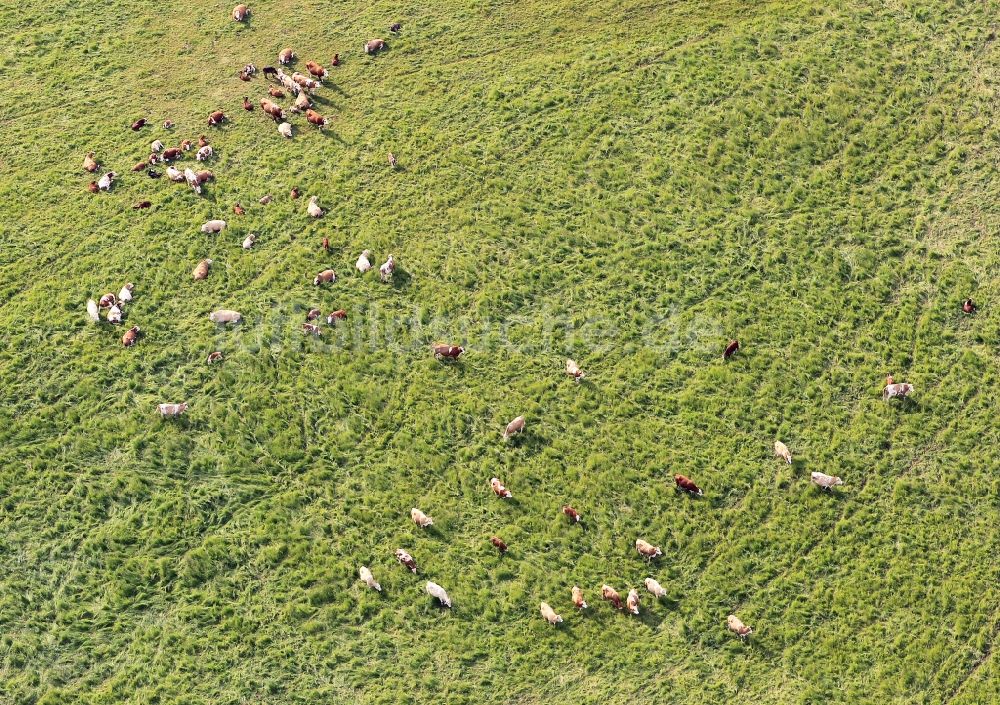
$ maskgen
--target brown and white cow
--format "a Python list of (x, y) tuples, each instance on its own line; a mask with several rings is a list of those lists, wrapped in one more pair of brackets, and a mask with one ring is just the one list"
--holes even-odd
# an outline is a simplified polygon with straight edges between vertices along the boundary
[(691, 479), (681, 474), (675, 474), (674, 476), (676, 488), (697, 496), (702, 496), (703, 492)]
[(319, 64), (311, 60), (306, 62), (306, 67), (310, 74), (318, 79), (325, 79), (328, 75), (327, 70)]
[(566, 359), (566, 374), (574, 378), (574, 379), (578, 384), (585, 377), (585, 373), (573, 359)]
[(639, 611), (640, 601), (638, 591), (633, 588), (628, 591), (626, 602), (627, 610), (634, 615), (639, 615)]
[(636, 539), (635, 544), (636, 550), (649, 561), (662, 555), (662, 550), (658, 547), (653, 545), (642, 539)]
[(295, 58), (295, 54), (291, 48), (285, 48), (279, 53), (278, 58), (279, 63), (283, 65), (287, 65)]
[(412, 573), (417, 574), (417, 564), (410, 554), (401, 548), (395, 551), (395, 559), (408, 568)]
[(184, 402), (185, 403), (164, 403), (157, 406), (158, 411), (162, 417), (176, 417), (187, 411), (188, 407), (188, 403)]
[(611, 602), (614, 608), (621, 610), (623, 607), (623, 603), (620, 594), (612, 587), (606, 584), (602, 585), (601, 594), (602, 599)]
[(563, 618), (554, 611), (551, 606), (544, 602), (540, 602), (540, 612), (549, 624), (555, 625), (563, 622)]
[(385, 262), (380, 266), (379, 271), (381, 281), (385, 283), (391, 281), (396, 267), (396, 263), (392, 254), (390, 254)]
[(215, 126), (221, 124), (226, 118), (224, 112), (220, 110), (211, 113), (208, 119), (208, 126)]
[(323, 283), (335, 283), (337, 279), (335, 271), (331, 269), (327, 269), (322, 271), (314, 277), (313, 285), (317, 286)]
[(501, 498), (508, 499), (512, 497), (512, 493), (505, 487), (497, 477), (493, 477), (490, 482), (490, 486), (496, 495)]
[(246, 19), (250, 12), (249, 7), (245, 4), (239, 4), (233, 8), (232, 16), (234, 21), (241, 22)]
[(387, 46), (383, 39), (371, 39), (364, 44), (364, 53), (369, 54), (374, 54), (382, 50)]
[(570, 505), (563, 505), (562, 509), (562, 513), (569, 518), (571, 522), (575, 523), (579, 523), (581, 520), (581, 516), (579, 512)]
[(516, 435), (522, 433), (525, 427), (525, 418), (522, 416), (518, 416), (506, 426), (502, 436), (505, 441)]
[(914, 385), (907, 383), (888, 383), (883, 391), (883, 399), (888, 400), (894, 398), (906, 399), (914, 390)]
[(436, 359), (448, 358), (447, 359), (457, 360), (462, 353), (464, 353), (464, 348), (460, 346), (449, 345), (445, 344), (435, 344), (433, 347), (433, 353)]
[(572, 600), (575, 607), (579, 610), (586, 609), (588, 606), (584, 598), (582, 589), (574, 585), (571, 591)]
[(311, 124), (316, 126), (321, 129), (328, 125), (329, 120), (312, 109), (307, 109), (306, 112), (307, 121)]
[(127, 331), (126, 331), (122, 338), (122, 343), (124, 347), (131, 347), (137, 342), (139, 334), (142, 332), (139, 326), (134, 326)]
[(330, 325), (334, 325), (338, 321), (347, 319), (347, 314), (344, 309), (340, 309), (330, 313), (327, 317), (327, 323)]
[(727, 618), (727, 625), (728, 629), (736, 634), (741, 640), (745, 640), (753, 631), (750, 627), (745, 624), (735, 615), (730, 614)]

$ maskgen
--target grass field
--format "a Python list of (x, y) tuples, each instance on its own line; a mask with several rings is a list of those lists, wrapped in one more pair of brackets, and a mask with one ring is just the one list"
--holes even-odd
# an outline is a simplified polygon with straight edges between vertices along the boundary
[[(0, 704), (449, 703), (848, 703), (970, 705), (1000, 702), (1000, 426), (997, 422), (1000, 270), (997, 2), (540, 2), (329, 3), (258, 0), (242, 26), (221, 2), (56, 1), (0, 8), (0, 325)], [(265, 96), (265, 80), (237, 81), (243, 64), (270, 65), (287, 45), (304, 61), (343, 57), (316, 101), (333, 123), (322, 135), (296, 116), (291, 141), (239, 100)], [(157, 137), (170, 144), (205, 133), (217, 152), (205, 194), (128, 171)], [(134, 281), (126, 322), (146, 332), (135, 348), (121, 348), (122, 327), (88, 322), (84, 302)], [(639, 618), (616, 613), (598, 595), (606, 581), (624, 593), (652, 574), (669, 592), (657, 605), (645, 591)], [(300, 333), (305, 310), (346, 308), (348, 323), (316, 340)], [(110, 193), (88, 194), (81, 162), (88, 150), (121, 176)], [(390, 286), (352, 268), (364, 248), (378, 265), (392, 252), (401, 266)], [(887, 373), (917, 386), (911, 401), (885, 404), (879, 395)], [(436, 363), (428, 349), (438, 339), (468, 348), (459, 364)], [(808, 483), (814, 469), (843, 477), (846, 485), (827, 495)], [(242, 311), (243, 324), (223, 331), (206, 316), (219, 307)], [(648, 567), (632, 547), (637, 536), (662, 546), (665, 556)], [(448, 589), (455, 609), (442, 612), (423, 591), (427, 579)], [(706, 496), (695, 500), (672, 489), (675, 471), (696, 479)], [(328, 211), (316, 221), (287, 193), (296, 185)], [(187, 400), (191, 411), (174, 422), (159, 419), (154, 404)], [(756, 629), (746, 644), (725, 631), (731, 611)], [(416, 577), (392, 560), (394, 548), (407, 548), (421, 567)], [(523, 413), (528, 431), (505, 445), (503, 425)], [(577, 615), (569, 602), (571, 585), (583, 586), (591, 609)], [(510, 503), (494, 498), (487, 483), (496, 474), (515, 494)], [(365, 57), (362, 41), (386, 35), (389, 51)], [(579, 386), (562, 373), (569, 356), (589, 374)], [(537, 612), (544, 599), (566, 619), (554, 629)], [(356, 576), (368, 564), (385, 591), (369, 592)], [(193, 282), (190, 270), (205, 256), (215, 261), (206, 281)], [(426, 532), (408, 520), (415, 505), (436, 519)], [(330, 266), (341, 278), (318, 291), (311, 277)], [(558, 509), (567, 502), (583, 512), (583, 525), (570, 526)], [(772, 457), (776, 437), (792, 448), (792, 467)], [(209, 217), (230, 221), (220, 236), (198, 231)], [(220, 107), (232, 118), (219, 130), (204, 123)], [(730, 337), (743, 347), (729, 362), (719, 359)], [(511, 546), (501, 558), (487, 540), (495, 533)], [(976, 316), (959, 311), (968, 295), (981, 305)], [(253, 251), (239, 247), (247, 232), (260, 236)]]

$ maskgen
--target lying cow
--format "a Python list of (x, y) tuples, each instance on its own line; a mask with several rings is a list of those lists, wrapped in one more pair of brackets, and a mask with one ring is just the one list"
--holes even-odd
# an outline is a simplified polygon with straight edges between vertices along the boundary
[(234, 323), (239, 323), (241, 319), (241, 314), (236, 311), (223, 309), (215, 311), (208, 315), (211, 322), (225, 324)]
[(585, 376), (585, 374), (574, 360), (570, 359), (566, 359), (566, 374), (574, 378), (574, 379), (578, 384)]
[(213, 261), (210, 259), (202, 259), (192, 272), (193, 278), (195, 280), (204, 280), (208, 274)]

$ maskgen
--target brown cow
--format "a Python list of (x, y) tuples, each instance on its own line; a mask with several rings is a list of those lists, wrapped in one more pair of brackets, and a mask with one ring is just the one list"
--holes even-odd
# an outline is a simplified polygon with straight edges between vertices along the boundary
[(131, 128), (133, 131), (137, 131), (147, 124), (147, 120), (145, 118), (141, 118), (132, 123)]
[(500, 554), (503, 554), (507, 552), (508, 548), (507, 544), (503, 540), (496, 536), (492, 536), (490, 540), (491, 544), (497, 548)]
[(401, 548), (395, 550), (395, 557), (398, 561), (409, 569), (415, 574), (417, 573), (417, 565), (411, 555)]
[(213, 262), (211, 259), (202, 259), (197, 265), (192, 272), (194, 280), (203, 280), (207, 277), (210, 267)]
[(132, 172), (139, 172), (145, 170), (147, 167), (147, 162), (143, 161), (135, 164), (132, 168)]
[(977, 308), (975, 304), (971, 298), (964, 300), (962, 307), (963, 312), (967, 314), (972, 314), (976, 312)]
[(332, 325), (337, 321), (346, 319), (347, 315), (346, 311), (344, 309), (340, 309), (330, 313), (327, 317), (327, 324)]
[(746, 625), (735, 615), (729, 615), (727, 618), (727, 625), (728, 629), (736, 634), (741, 640), (745, 640), (753, 631), (750, 627)]
[(269, 86), (268, 92), (271, 97), (278, 98), (286, 98), (285, 93), (279, 88), (275, 86)]
[(577, 586), (573, 586), (571, 593), (574, 606), (579, 610), (586, 609), (588, 606), (584, 599), (582, 589)]
[(703, 495), (703, 491), (689, 478), (680, 474), (675, 474), (674, 476), (676, 488), (687, 492), (694, 495), (701, 496)]
[(328, 125), (329, 120), (312, 109), (308, 109), (306, 112), (307, 121), (321, 129)]
[(170, 162), (181, 158), (183, 150), (178, 147), (172, 147), (174, 148), (169, 148), (163, 151), (162, 156), (163, 161)]
[(318, 79), (325, 79), (328, 75), (327, 70), (317, 63), (313, 61), (307, 61), (306, 67), (309, 73)]
[(436, 359), (440, 360), (444, 358), (455, 360), (457, 360), (464, 351), (464, 347), (444, 344), (435, 344), (433, 347), (433, 353)]
[(621, 610), (623, 606), (622, 600), (619, 594), (615, 589), (608, 585), (602, 585), (601, 596), (605, 601), (610, 601), (615, 609)]
[(224, 355), (219, 351), (214, 351), (208, 355), (207, 359), (207, 363), (211, 364), (217, 362), (222, 361)]
[(208, 125), (213, 126), (221, 124), (226, 118), (223, 111), (219, 110), (211, 113), (208, 120)]
[(135, 344), (141, 331), (139, 326), (134, 326), (127, 331), (126, 331), (122, 338), (122, 343), (124, 347), (130, 347)]
[(566, 515), (573, 523), (579, 523), (581, 520), (581, 516), (579, 512), (569, 505), (563, 505), (562, 509), (562, 513)]
[(243, 4), (239, 4), (233, 9), (232, 16), (234, 21), (241, 22), (245, 20), (249, 14), (250, 10), (247, 5)]
[(244, 109), (249, 112), (254, 110), (254, 105), (249, 101), (248, 96), (244, 96), (242, 104)]
[(132, 207), (135, 210), (146, 209), (151, 207), (151, 201), (146, 200), (135, 203)]
[(91, 173), (95, 172), (98, 168), (98, 164), (94, 157), (94, 152), (88, 152), (83, 162), (83, 166), (84, 170)]
[(729, 342), (723, 353), (723, 360), (727, 360), (734, 354), (739, 350), (740, 346), (739, 341), (735, 339)]
[(317, 286), (322, 283), (331, 283), (336, 282), (336, 272), (330, 268), (319, 273), (314, 279), (313, 284)]
[(649, 561), (662, 555), (662, 552), (660, 548), (649, 543), (642, 539), (637, 539), (635, 543), (636, 550)]

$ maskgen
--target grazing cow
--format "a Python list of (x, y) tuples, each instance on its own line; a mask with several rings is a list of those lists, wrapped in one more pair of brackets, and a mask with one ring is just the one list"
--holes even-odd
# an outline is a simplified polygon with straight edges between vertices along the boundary
[(739, 350), (740, 346), (739, 341), (734, 339), (728, 343), (723, 353), (723, 360), (727, 360), (734, 354)]
[(381, 586), (374, 578), (372, 572), (365, 566), (361, 566), (359, 570), (359, 578), (371, 589), (381, 592)]
[(735, 615), (729, 615), (727, 618), (727, 625), (728, 629), (736, 634), (741, 640), (745, 640), (753, 631), (750, 627), (745, 624)]
[(162, 156), (162, 160), (168, 162), (174, 161), (182, 157), (183, 150), (178, 147), (172, 147), (174, 148), (169, 148), (163, 151)]
[(340, 65), (339, 53), (335, 53), (332, 60), (331, 61), (331, 65), (332, 67), (336, 67)]
[(330, 248), (329, 238), (328, 237), (324, 237), (321, 242), (321, 246), (324, 251), (328, 253)]
[(395, 551), (395, 559), (408, 568), (413, 574), (417, 574), (417, 565), (411, 555), (401, 548)]
[(301, 86), (289, 76), (279, 69), (278, 68), (275, 75), (281, 85), (293, 95), (298, 95), (301, 91)]
[(622, 600), (619, 594), (615, 589), (608, 585), (602, 585), (601, 594), (603, 600), (610, 601), (615, 609), (621, 610), (623, 606)]
[(307, 207), (307, 211), (310, 216), (314, 218), (320, 218), (323, 214), (323, 210), (318, 204), (318, 196), (315, 195), (310, 197)]
[(213, 155), (214, 151), (211, 145), (206, 145), (198, 150), (196, 154), (196, 161), (205, 161)]
[(644, 584), (647, 590), (657, 598), (661, 598), (666, 596), (666, 590), (654, 579), (650, 577), (644, 580)]
[(327, 323), (332, 326), (337, 321), (346, 319), (347, 315), (346, 311), (344, 309), (340, 309), (330, 313), (327, 317)]
[(428, 581), (426, 585), (426, 592), (432, 597), (438, 600), (441, 605), (450, 609), (452, 606), (451, 600), (445, 590), (434, 582)]
[(184, 402), (185, 403), (164, 403), (157, 406), (158, 411), (162, 417), (176, 417), (182, 414), (188, 410), (188, 403)]
[(155, 140), (155, 141), (151, 143), (151, 150), (154, 152), (161, 152), (164, 148), (163, 142), (159, 140)]
[(963, 312), (967, 314), (972, 314), (976, 312), (977, 308), (975, 304), (971, 298), (964, 300), (962, 307)]
[(241, 22), (246, 19), (250, 12), (248, 6), (244, 4), (239, 4), (233, 9), (232, 16), (234, 21)]
[(100, 190), (96, 182), (92, 181), (87, 186), (88, 191), (95, 194), (99, 192)]
[(185, 168), (184, 173), (185, 180), (195, 193), (200, 195), (202, 193), (201, 182), (196, 173), (190, 168)]
[(392, 254), (390, 254), (385, 263), (382, 264), (379, 269), (380, 278), (383, 283), (388, 283), (392, 279), (396, 266), (394, 258)]
[(97, 181), (98, 189), (101, 190), (109, 191), (114, 180), (117, 176), (116, 172), (111, 171), (106, 173)]
[(279, 124), (277, 129), (279, 133), (286, 138), (291, 139), (292, 137), (292, 127), (290, 123), (286, 122), (283, 122)]
[(400, 32), (401, 28), (401, 24), (397, 22), (391, 25), (389, 29), (391, 33), (397, 34)]
[(328, 125), (329, 120), (313, 110), (309, 109), (306, 112), (307, 121), (321, 129)]
[(776, 440), (774, 444), (774, 452), (776, 456), (784, 460), (788, 464), (792, 464), (792, 456), (787, 446), (783, 442)]
[(259, 199), (259, 203), (262, 205), (266, 205), (270, 203), (273, 199), (273, 197), (269, 194), (267, 194)]
[(824, 473), (815, 471), (811, 473), (811, 481), (825, 491), (832, 491), (832, 488), (839, 485), (843, 485), (843, 481), (840, 477), (828, 475)]
[(888, 400), (894, 398), (906, 399), (914, 390), (914, 385), (907, 383), (891, 383), (886, 385), (883, 391), (883, 399)]
[(119, 292), (118, 297), (118, 301), (123, 303), (131, 301), (133, 299), (132, 292), (134, 289), (134, 283), (126, 283)]
[(290, 198), (293, 200), (297, 199), (300, 195), (300, 192), (297, 186), (291, 189), (290, 194)]
[(265, 66), (262, 70), (263, 74), (264, 74), (265, 78), (272, 77), (276, 78), (278, 70), (273, 67), (269, 66)]
[(306, 315), (306, 321), (312, 321), (318, 318), (322, 315), (321, 310), (317, 308), (313, 308), (308, 311)]
[(235, 215), (241, 216), (245, 215), (245, 209), (237, 202), (233, 207), (233, 211)]
[(317, 63), (313, 61), (307, 61), (306, 67), (309, 73), (318, 79), (325, 79), (328, 75), (327, 70)]
[(433, 525), (433, 520), (419, 509), (415, 507), (411, 509), (410, 515), (413, 522), (418, 526), (422, 528), (426, 528)]
[(298, 72), (294, 72), (291, 79), (303, 89), (314, 90), (322, 88), (322, 84), (318, 81), (309, 78), (303, 74)]
[(304, 333), (311, 334), (317, 336), (321, 336), (322, 332), (318, 325), (313, 324), (309, 323), (305, 323), (301, 326)]
[(243, 249), (250, 250), (254, 245), (256, 241), (256, 235), (252, 233), (245, 238), (242, 244)]
[(525, 427), (525, 419), (523, 416), (519, 416), (514, 419), (506, 426), (502, 436), (505, 441), (518, 434), (522, 433)]
[(132, 208), (135, 210), (146, 209), (151, 207), (152, 203), (148, 200), (144, 200), (133, 204)]
[(390, 152), (388, 154), (388, 162), (391, 168), (396, 169), (398, 161), (394, 153)]
[(492, 536), (490, 540), (491, 544), (497, 548), (500, 554), (504, 554), (507, 552), (508, 548), (507, 544), (503, 540), (496, 536)]
[(336, 283), (336, 272), (330, 268), (319, 273), (314, 279), (313, 283), (316, 287), (322, 283)]
[(235, 324), (241, 322), (241, 315), (238, 311), (221, 309), (213, 312), (209, 314), (209, 320), (215, 323), (227, 324), (231, 323)]
[(496, 496), (504, 499), (508, 499), (512, 497), (512, 493), (505, 487), (497, 477), (493, 477), (490, 482), (490, 485)]
[(572, 523), (579, 523), (581, 520), (581, 515), (576, 509), (569, 505), (562, 505), (562, 513), (568, 517)]
[(242, 106), (244, 110), (249, 112), (254, 110), (254, 105), (249, 100), (248, 96), (243, 96)]
[(88, 152), (83, 161), (83, 169), (89, 173), (93, 173), (97, 170), (99, 166), (97, 162), (94, 158), (94, 152)]
[(147, 124), (147, 120), (145, 118), (141, 118), (132, 123), (131, 128), (134, 131), (138, 131)]
[(307, 94), (302, 91), (295, 99), (291, 111), (295, 113), (300, 113), (304, 111), (307, 111), (313, 106)]
[(197, 265), (192, 272), (194, 280), (202, 280), (206, 278), (213, 260), (209, 259), (202, 259)]
[(172, 166), (167, 166), (166, 173), (169, 179), (174, 182), (181, 182), (185, 180), (184, 172), (183, 172)]
[(381, 39), (372, 39), (364, 44), (364, 53), (369, 54), (374, 54), (382, 50), (386, 47), (385, 41)]
[(110, 307), (108, 311), (107, 318), (108, 322), (114, 324), (120, 323), (122, 319), (122, 310), (118, 304), (115, 304)]
[(588, 605), (584, 599), (582, 589), (577, 586), (573, 586), (571, 592), (573, 605), (579, 610), (587, 609)]
[(627, 610), (632, 614), (637, 616), (639, 613), (639, 608), (640, 604), (638, 591), (633, 588), (628, 591), (626, 602)]
[(226, 228), (226, 221), (222, 220), (210, 220), (201, 226), (201, 233), (218, 233)]
[(540, 602), (540, 610), (541, 614), (549, 624), (555, 625), (563, 622), (563, 618), (554, 611), (551, 606), (544, 602)]
[(142, 161), (137, 163), (132, 167), (131, 172), (139, 172), (145, 170), (147, 167), (147, 161)]
[(650, 561), (662, 555), (660, 547), (651, 544), (642, 539), (636, 539), (635, 544), (636, 550), (649, 561)]
[(109, 308), (117, 303), (117, 299), (113, 293), (108, 293), (100, 297), (99, 302), (100, 308)]
[(283, 65), (287, 65), (295, 58), (295, 54), (291, 48), (285, 48), (280, 52), (278, 56), (278, 60), (279, 64)]
[(122, 343), (124, 347), (130, 347), (135, 344), (141, 331), (140, 326), (134, 326), (127, 331), (126, 331), (122, 338)]
[(565, 368), (566, 374), (574, 378), (577, 383), (581, 382), (585, 375), (576, 362), (571, 359), (567, 359)]
[(87, 308), (88, 315), (92, 322), (99, 322), (100, 319), (99, 314), (99, 307), (97, 303), (92, 299), (88, 299), (86, 304)]
[(280, 120), (284, 120), (286, 116), (283, 110), (280, 106), (265, 98), (260, 100), (260, 106), (264, 112), (277, 122)]
[(154, 179), (159, 177), (161, 176), (161, 172), (159, 172), (153, 169), (149, 169), (147, 172), (147, 176)]
[(437, 360), (446, 359), (457, 360), (464, 351), (464, 347), (444, 344), (435, 344), (432, 349), (435, 357)]
[(208, 126), (215, 126), (221, 124), (226, 118), (222, 110), (218, 110), (211, 113), (208, 120)]
[(214, 351), (208, 355), (207, 360), (207, 364), (212, 364), (216, 362), (222, 361), (224, 355), (219, 351)]
[(369, 250), (364, 250), (361, 254), (356, 262), (356, 268), (362, 274), (370, 270), (372, 266), (369, 258), (371, 254)]
[(675, 474), (674, 477), (676, 488), (697, 496), (703, 496), (703, 491), (689, 478), (680, 474)]

